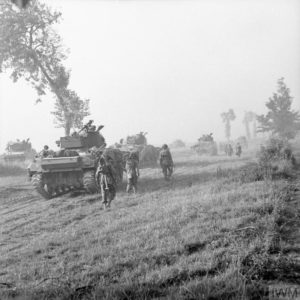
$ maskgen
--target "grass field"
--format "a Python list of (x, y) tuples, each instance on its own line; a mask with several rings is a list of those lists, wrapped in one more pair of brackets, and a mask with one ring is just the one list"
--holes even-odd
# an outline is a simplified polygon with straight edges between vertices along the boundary
[(124, 184), (109, 210), (103, 210), (97, 195), (67, 195), (47, 201), (35, 194), (25, 176), (2, 177), (0, 181), (0, 292), (4, 298), (13, 297), (32, 299), (225, 299), (263, 299), (268, 284), (272, 281), (300, 283), (297, 277), (300, 268), (285, 253), (290, 252), (280, 236), (284, 224), (295, 218), (295, 212), (286, 205), (294, 195), (295, 183), (290, 179), (263, 180), (255, 172), (255, 157), (229, 158), (224, 156), (212, 157), (199, 157), (188, 150), (178, 150), (174, 153), (175, 169), (174, 178), (169, 182), (165, 182), (159, 169), (142, 169), (138, 192), (135, 196), (124, 193)]

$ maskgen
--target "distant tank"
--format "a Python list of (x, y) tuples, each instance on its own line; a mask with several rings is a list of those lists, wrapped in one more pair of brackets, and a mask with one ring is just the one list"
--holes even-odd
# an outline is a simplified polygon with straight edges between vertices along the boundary
[(131, 136), (127, 136), (126, 140), (126, 144), (129, 145), (133, 145), (146, 146), (147, 144), (147, 137), (146, 139), (147, 132), (141, 132), (139, 133)]
[(194, 145), (190, 148), (193, 150), (199, 155), (209, 155), (213, 156), (218, 154), (218, 149), (217, 144), (214, 140), (211, 132), (210, 134), (202, 135), (203, 136), (199, 138), (197, 144)]
[(3, 157), (4, 161), (8, 163), (20, 162), (24, 162), (27, 159), (32, 159), (36, 153), (36, 152), (32, 147), (31, 143), (29, 142), (29, 138), (26, 140), (20, 141), (20, 140), (9, 142), (6, 147), (6, 152)]
[(116, 149), (113, 151), (105, 149), (106, 144), (104, 137), (99, 133), (103, 126), (99, 126), (97, 130), (91, 125), (93, 121), (89, 121), (78, 133), (74, 133), (70, 136), (61, 137), (57, 143), (62, 149), (56, 152), (50, 151), (46, 154), (41, 152), (29, 166), (28, 171), (31, 182), (36, 191), (46, 199), (52, 198), (73, 190), (82, 189), (89, 193), (95, 193), (100, 192), (100, 188), (96, 173), (99, 163), (100, 158), (103, 154), (110, 156), (116, 174), (115, 175), (118, 184), (122, 181), (123, 174), (122, 153)]
[(159, 154), (159, 148), (147, 144), (146, 132), (141, 132), (135, 135), (129, 136), (125, 139), (121, 139), (120, 142), (113, 145), (112, 148), (116, 148), (120, 149), (123, 153), (124, 161), (130, 152), (135, 151), (133, 152), (138, 152), (139, 156), (140, 167), (152, 167), (157, 165), (157, 162)]
[(186, 146), (184, 142), (182, 140), (178, 139), (176, 140), (169, 145), (171, 149), (172, 148), (174, 149), (179, 148), (184, 148)]

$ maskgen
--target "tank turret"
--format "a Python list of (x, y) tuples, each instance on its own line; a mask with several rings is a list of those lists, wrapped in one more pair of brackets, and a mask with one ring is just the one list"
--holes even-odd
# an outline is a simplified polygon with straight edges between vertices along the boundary
[(24, 161), (33, 157), (36, 151), (32, 149), (32, 146), (28, 139), (20, 141), (22, 140), (17, 139), (16, 141), (12, 141), (7, 144), (6, 148), (6, 152), (4, 156), (4, 160), (7, 162)]
[(147, 140), (146, 138), (147, 132), (141, 132), (139, 133), (131, 136), (127, 136), (126, 141), (127, 144), (130, 145), (143, 145), (143, 146), (147, 145)]
[(141, 167), (145, 167), (156, 166), (158, 157), (159, 155), (159, 148), (157, 148), (152, 145), (148, 145), (147, 142), (147, 137), (146, 139), (147, 132), (140, 132), (140, 133), (133, 135), (129, 136), (128, 135), (126, 139), (122, 139), (121, 138), (120, 143), (117, 143), (111, 147), (113, 147), (119, 149), (124, 152), (124, 159), (127, 157), (128, 153), (134, 151), (139, 153), (140, 168)]
[(105, 126), (101, 125), (96, 129), (96, 126), (92, 125), (93, 121), (91, 119), (88, 123), (81, 128), (79, 132), (75, 132), (70, 136), (61, 137), (59, 141), (56, 142), (58, 146), (62, 149), (82, 149), (83, 151), (87, 149), (95, 147), (97, 148), (104, 147), (106, 146), (105, 139), (101, 133), (100, 134), (100, 130)]

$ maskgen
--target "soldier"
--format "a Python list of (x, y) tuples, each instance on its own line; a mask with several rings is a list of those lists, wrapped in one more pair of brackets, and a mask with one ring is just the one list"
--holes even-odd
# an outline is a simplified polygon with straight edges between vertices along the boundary
[(236, 154), (239, 158), (240, 157), (242, 152), (242, 148), (240, 144), (241, 143), (237, 143), (236, 148)]
[(42, 151), (41, 150), (41, 155), (42, 157), (46, 157), (49, 156), (49, 149), (48, 145), (45, 145)]
[(173, 172), (173, 166), (174, 166), (172, 157), (169, 149), (167, 145), (165, 143), (162, 147), (162, 149), (159, 154), (159, 160), (162, 171), (166, 180), (169, 180)]
[(109, 208), (112, 200), (115, 198), (116, 194), (116, 181), (114, 171), (111, 162), (107, 161), (103, 156), (101, 156), (96, 174), (97, 181), (101, 188), (102, 202), (104, 206), (104, 208)]
[(97, 126), (93, 125), (88, 128), (88, 132), (96, 132), (96, 127)]
[(130, 152), (130, 153), (126, 160), (125, 168), (127, 176), (127, 187), (126, 189), (127, 193), (131, 192), (131, 189), (135, 194), (137, 191), (137, 183), (139, 175), (139, 162), (138, 153), (134, 152)]

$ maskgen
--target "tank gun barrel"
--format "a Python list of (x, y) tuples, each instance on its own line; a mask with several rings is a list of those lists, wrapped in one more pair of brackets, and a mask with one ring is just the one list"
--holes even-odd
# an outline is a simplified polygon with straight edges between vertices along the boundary
[(104, 126), (105, 125), (102, 125), (98, 126), (98, 127), (96, 131), (97, 132), (99, 132)]

